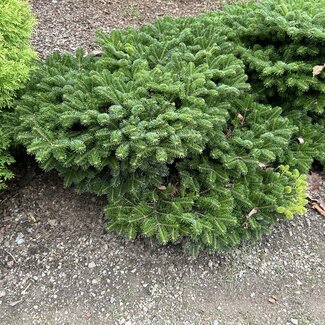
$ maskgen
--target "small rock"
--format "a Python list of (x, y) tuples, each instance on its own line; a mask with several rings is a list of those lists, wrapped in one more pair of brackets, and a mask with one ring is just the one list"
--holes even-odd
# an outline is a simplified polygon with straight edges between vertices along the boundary
[(219, 325), (219, 321), (218, 320), (214, 320), (214, 321), (213, 325)]
[(7, 266), (10, 268), (14, 265), (14, 261), (12, 260), (11, 260), (7, 262)]
[(290, 320), (293, 325), (298, 325), (299, 324), (298, 319), (292, 319)]
[(94, 262), (90, 262), (88, 265), (88, 269), (89, 267), (91, 269), (96, 267), (96, 264)]
[(18, 234), (15, 241), (16, 241), (17, 244), (20, 245), (24, 243), (25, 242), (24, 235), (25, 234), (19, 233)]
[(1, 290), (0, 293), (0, 298), (4, 297), (6, 294), (7, 293), (3, 290)]
[(132, 325), (131, 321), (127, 321), (126, 320), (125, 325)]
[(37, 221), (34, 214), (32, 212), (28, 212), (27, 215), (30, 220), (35, 223), (37, 222)]
[(93, 279), (92, 282), (92, 284), (95, 284), (93, 285), (98, 284), (98, 280), (97, 279)]
[(209, 272), (208, 271), (204, 271), (200, 276), (200, 278), (204, 279), (205, 277)]
[(246, 271), (241, 270), (238, 274), (238, 278), (240, 279), (244, 276), (245, 272)]
[(84, 313), (87, 318), (90, 318), (92, 315), (91, 311), (87, 310), (84, 312)]
[(48, 222), (49, 225), (53, 227), (56, 227), (58, 225), (58, 221), (55, 219), (49, 219)]
[(275, 302), (277, 301), (273, 298), (269, 298), (269, 300), (268, 301), (273, 304), (277, 303)]
[[(103, 51), (99, 50), (94, 50), (90, 53), (93, 55), (99, 57), (97, 56), (102, 56), (103, 55)], [(94, 199), (94, 203), (95, 202), (95, 198), (91, 198)]]

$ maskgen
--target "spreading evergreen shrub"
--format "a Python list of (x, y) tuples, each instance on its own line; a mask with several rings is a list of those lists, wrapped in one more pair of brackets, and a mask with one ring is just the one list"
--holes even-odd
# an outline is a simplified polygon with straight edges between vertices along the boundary
[(86, 55), (80, 50), (75, 55), (53, 53), (35, 72), (17, 109), (21, 121), (18, 138), (36, 158), (43, 168), (58, 170), (67, 185), (75, 185), (79, 190), (108, 195), (109, 204), (105, 210), (108, 218), (108, 228), (134, 239), (139, 234), (149, 237), (155, 237), (163, 244), (170, 242), (180, 242), (195, 254), (201, 246), (213, 250), (235, 246), (244, 238), (256, 238), (281, 216), (292, 218), (294, 213), (304, 213), (306, 181), (297, 170), (281, 165), (285, 161), (292, 137), (298, 128), (283, 116), (281, 108), (259, 103), (252, 96), (242, 60), (233, 54), (233, 44), (224, 37), (218, 24), (211, 24), (209, 19), (201, 18), (173, 19), (165, 18), (152, 25), (144, 25), (139, 31), (131, 28), (125, 31), (116, 30), (108, 35), (101, 34), (99, 40), (104, 49), (101, 57)]
[(288, 162), (304, 172), (308, 171), (314, 158), (325, 164), (325, 69), (313, 74), (313, 69), (317, 66), (322, 67), (325, 63), (325, 0), (265, 0), (260, 2), (253, 1), (238, 5), (226, 6), (224, 11), (208, 15), (211, 22), (220, 25), (228, 39), (233, 41), (236, 56), (242, 59), (253, 91), (260, 101), (276, 106), (282, 106), (285, 115), (298, 127), (291, 145), (291, 149), (288, 153)]
[(7, 122), (6, 114), (11, 108), (13, 98), (17, 90), (22, 88), (27, 79), (31, 61), (35, 55), (30, 46), (29, 41), (34, 21), (26, 1), (14, 0), (1, 0), (0, 3), (0, 189), (4, 187), (4, 181), (12, 177), (12, 174), (7, 167), (13, 160), (8, 151), (10, 144), (11, 138), (8, 133), (7, 128), (4, 127)]

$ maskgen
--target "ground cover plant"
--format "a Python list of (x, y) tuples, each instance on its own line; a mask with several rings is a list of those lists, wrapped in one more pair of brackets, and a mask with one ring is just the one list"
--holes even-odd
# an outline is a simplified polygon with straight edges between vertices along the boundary
[(32, 28), (34, 21), (27, 3), (19, 0), (2, 0), (0, 4), (0, 189), (5, 186), (5, 181), (13, 176), (7, 166), (14, 161), (8, 150), (11, 142), (11, 137), (8, 133), (7, 129), (5, 125), (13, 121), (7, 122), (6, 113), (11, 110), (12, 102), (17, 90), (23, 88), (28, 76), (29, 70), (34, 54), (29, 44)]
[[(193, 18), (162, 19), (153, 24), (145, 25), (139, 29), (115, 30), (109, 34), (99, 33), (99, 41), (104, 51), (101, 56), (87, 55), (80, 49), (75, 55), (54, 53), (37, 69), (16, 109), (20, 119), (18, 139), (46, 170), (57, 169), (67, 186), (74, 185), (79, 190), (108, 195), (108, 204), (105, 210), (108, 220), (107, 227), (132, 239), (139, 235), (157, 238), (160, 243), (180, 242), (195, 255), (202, 246), (211, 251), (235, 246), (244, 238), (257, 238), (281, 217), (292, 218), (295, 213), (304, 213), (306, 182), (300, 171), (306, 172), (315, 158), (323, 161), (324, 125), (320, 120), (323, 116), (323, 71), (313, 77), (312, 73), (315, 63), (322, 60), (323, 49), (313, 55), (302, 55), (299, 63), (292, 51), (308, 46), (297, 44), (309, 40), (315, 52), (317, 47), (312, 37), (305, 36), (300, 38), (287, 31), (285, 23), (279, 24), (279, 8), (284, 8), (279, 1), (265, 1), (260, 4), (253, 3), (227, 7), (224, 12), (208, 14)], [(289, 2), (282, 14), (300, 30), (307, 24), (310, 31), (314, 21), (318, 45), (322, 39), (322, 19), (308, 19), (317, 13), (310, 11), (301, 16), (300, 2)], [(258, 34), (268, 11), (274, 11), (267, 34)], [(307, 98), (312, 98), (318, 103), (305, 108)], [(234, 19), (241, 11), (244, 18)], [(245, 14), (249, 23), (246, 28)], [(297, 76), (299, 83), (292, 81)]]

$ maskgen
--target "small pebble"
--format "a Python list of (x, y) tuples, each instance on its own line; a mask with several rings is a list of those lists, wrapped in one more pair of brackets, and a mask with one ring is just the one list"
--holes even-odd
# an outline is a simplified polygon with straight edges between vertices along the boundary
[(24, 235), (25, 234), (19, 233), (18, 234), (15, 241), (16, 241), (17, 244), (20, 245), (24, 243), (25, 242)]
[(88, 265), (88, 268), (92, 268), (91, 269), (96, 267), (96, 264), (94, 262), (90, 262)]

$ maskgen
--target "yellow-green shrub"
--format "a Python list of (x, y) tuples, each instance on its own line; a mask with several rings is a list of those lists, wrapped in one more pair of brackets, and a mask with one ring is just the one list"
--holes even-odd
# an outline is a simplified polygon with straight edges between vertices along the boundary
[(30, 45), (30, 38), (33, 25), (35, 21), (32, 15), (27, 2), (20, 0), (1, 0), (0, 3), (0, 189), (4, 187), (4, 181), (12, 177), (12, 173), (7, 168), (8, 164), (12, 163), (13, 159), (7, 151), (10, 146), (11, 138), (7, 128), (4, 127), (7, 113), (10, 112), (12, 102), (17, 90), (23, 88), (28, 77), (32, 59), (36, 56)]

